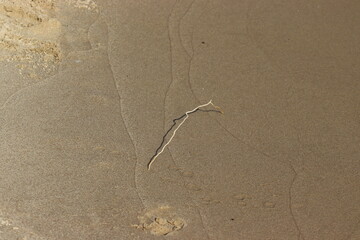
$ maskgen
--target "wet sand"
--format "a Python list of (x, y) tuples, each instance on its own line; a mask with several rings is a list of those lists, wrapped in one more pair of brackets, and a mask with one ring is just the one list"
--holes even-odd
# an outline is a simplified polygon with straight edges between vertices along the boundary
[[(73, 239), (267, 239), (301, 240), (320, 239), (360, 239), (360, 161), (360, 65), (359, 44), (360, 4), (355, 2), (325, 1), (191, 1), (39, 0), (33, 1), (5, 0), (0, 3), (0, 166), (0, 239), (68, 240)], [(222, 109), (223, 114), (213, 111), (198, 111), (189, 116), (169, 144), (147, 170), (148, 163), (158, 148), (168, 141), (175, 128), (166, 135), (174, 120), (210, 100)], [(210, 104), (202, 110), (215, 110)]]

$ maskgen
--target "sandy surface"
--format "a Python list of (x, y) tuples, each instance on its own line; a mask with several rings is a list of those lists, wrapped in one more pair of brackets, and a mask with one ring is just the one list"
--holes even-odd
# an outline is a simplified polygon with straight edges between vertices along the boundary
[[(2, 0), (0, 7), (0, 240), (46, 240), (173, 239), (220, 239), (353, 240), (360, 239), (360, 82), (360, 4), (355, 1), (214, 1), (202, 0), (188, 1), (46, 0)], [(169, 145), (147, 171), (147, 165), (174, 119), (212, 99), (225, 113), (199, 111), (189, 116)]]

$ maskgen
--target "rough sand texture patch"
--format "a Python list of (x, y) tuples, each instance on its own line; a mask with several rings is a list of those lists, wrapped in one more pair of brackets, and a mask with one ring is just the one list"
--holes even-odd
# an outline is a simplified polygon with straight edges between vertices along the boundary
[(70, 5), (71, 5), (76, 8), (88, 10), (98, 12), (98, 5), (92, 0), (66, 0), (66, 3)]
[(0, 60), (19, 63), (18, 66), (22, 73), (27, 72), (30, 77), (35, 74), (34, 69), (41, 68), (43, 71), (48, 73), (54, 70), (54, 65), (61, 60), (61, 52), (58, 41), (58, 38), (61, 32), (61, 24), (54, 16), (54, 0), (21, 1), (23, 0), (5, 0), (0, 5), (0, 23), (2, 27), (0, 31)]
[(152, 234), (157, 235), (167, 235), (180, 230), (185, 226), (185, 222), (182, 218), (177, 217), (172, 208), (168, 206), (162, 206), (148, 211), (143, 215), (138, 217), (140, 224), (132, 225), (135, 227), (142, 230), (148, 231)]
[(98, 12), (98, 6), (93, 0), (67, 0), (63, 2), (54, 0), (5, 0), (0, 2), (0, 25), (2, 26), (0, 30), (0, 61), (4, 61), (16, 63), (21, 75), (32, 78), (40, 78), (40, 76), (49, 76), (55, 71), (65, 54), (62, 45), (64, 39), (62, 36), (63, 29), (65, 23), (57, 15), (64, 9), (58, 6), (65, 4), (69, 8), (94, 12)]

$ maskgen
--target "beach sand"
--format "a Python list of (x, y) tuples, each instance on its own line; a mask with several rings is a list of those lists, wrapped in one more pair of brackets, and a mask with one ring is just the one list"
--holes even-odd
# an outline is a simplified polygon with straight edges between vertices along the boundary
[[(183, 0), (179, 1), (51, 0), (3, 0), (0, 6), (0, 240), (48, 240), (173, 239), (276, 240), (360, 239), (360, 82), (360, 30), (360, 4), (355, 1), (234, 1)], [(174, 129), (165, 135), (175, 119), (210, 100), (224, 112), (198, 111), (189, 116), (163, 151), (147, 170), (150, 159), (169, 139)], [(217, 110), (210, 104), (200, 110)]]

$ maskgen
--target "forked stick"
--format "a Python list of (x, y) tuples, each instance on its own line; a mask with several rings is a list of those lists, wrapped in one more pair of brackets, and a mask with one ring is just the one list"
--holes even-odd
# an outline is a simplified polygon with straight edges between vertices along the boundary
[[(216, 110), (217, 108), (217, 112), (223, 113), (221, 109), (217, 106), (212, 103), (212, 101), (211, 99), (208, 103), (201, 105), (197, 106), (197, 107), (190, 111), (188, 111), (181, 117), (172, 121), (176, 124), (175, 121), (180, 119), (184, 117), (185, 115), (185, 117), (174, 131), (172, 135), (165, 145), (163, 146), (159, 152), (158, 152), (151, 158), (149, 163), (148, 164), (148, 170), (150, 170), (152, 164), (159, 155), (163, 152), (167, 145), (171, 142), (175, 135), (177, 131), (181, 126), (187, 119), (189, 116), (189, 114), (193, 113), (199, 110), (200, 108), (205, 107), (209, 105), (212, 105)], [(167, 135), (166, 133), (164, 137)]]

